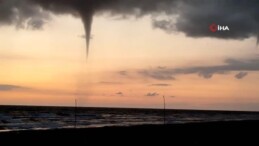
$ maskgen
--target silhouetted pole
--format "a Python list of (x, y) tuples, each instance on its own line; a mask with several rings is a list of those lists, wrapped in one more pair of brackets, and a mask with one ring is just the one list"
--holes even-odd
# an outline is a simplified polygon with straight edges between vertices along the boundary
[(74, 116), (74, 128), (77, 128), (77, 99), (75, 99), (75, 103)]
[(165, 97), (166, 96), (163, 96), (164, 106), (164, 126), (166, 122), (166, 112), (165, 114), (166, 110)]

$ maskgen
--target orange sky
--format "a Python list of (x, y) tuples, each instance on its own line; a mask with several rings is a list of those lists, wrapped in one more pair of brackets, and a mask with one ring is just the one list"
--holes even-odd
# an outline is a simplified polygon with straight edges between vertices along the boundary
[[(158, 108), (162, 108), (162, 95), (166, 96), (168, 108), (222, 109), (241, 110), (259, 110), (256, 104), (259, 103), (259, 90), (255, 87), (259, 87), (259, 74), (256, 72), (250, 72), (245, 78), (237, 79), (233, 76), (238, 72), (232, 72), (225, 74), (215, 74), (211, 79), (206, 79), (195, 74), (180, 74), (175, 76), (175, 79), (164, 79), (151, 78), (139, 73), (144, 70), (155, 70), (158, 68), (188, 68), (198, 66), (210, 66), (224, 64), (224, 60), (229, 58), (240, 59), (250, 59), (258, 55), (258, 51), (255, 47), (256, 38), (252, 38), (241, 40), (224, 40), (208, 38), (190, 38), (181, 33), (176, 33), (168, 34), (162, 31), (154, 29), (150, 25), (150, 17), (147, 16), (142, 19), (116, 20), (110, 18), (96, 17), (93, 26), (92, 37), (89, 57), (86, 62), (85, 53), (85, 40), (79, 37), (84, 31), (80, 20), (69, 16), (54, 16), (53, 21), (49, 22), (43, 30), (17, 30), (12, 26), (8, 26), (0, 27), (1, 34), (0, 53), (0, 104), (6, 105), (10, 104), (21, 105), (74, 105), (74, 98), (78, 98), (80, 106), (132, 107)], [(8, 89), (4, 88), (8, 85)]]

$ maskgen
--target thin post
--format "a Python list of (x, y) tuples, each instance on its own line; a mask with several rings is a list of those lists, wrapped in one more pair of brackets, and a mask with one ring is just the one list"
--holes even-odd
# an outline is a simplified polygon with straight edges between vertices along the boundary
[(75, 99), (75, 103), (74, 114), (74, 128), (77, 128), (77, 99)]
[(163, 96), (164, 106), (164, 111), (163, 109), (164, 115), (164, 126), (166, 123), (166, 107), (165, 100), (165, 96)]

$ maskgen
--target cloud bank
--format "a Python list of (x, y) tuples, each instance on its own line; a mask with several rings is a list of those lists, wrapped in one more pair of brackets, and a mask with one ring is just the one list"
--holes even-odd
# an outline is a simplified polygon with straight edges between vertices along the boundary
[(150, 78), (158, 80), (171, 80), (175, 79), (175, 76), (180, 75), (197, 74), (197, 75), (206, 79), (209, 79), (213, 77), (213, 75), (218, 74), (228, 74), (232, 72), (238, 72), (235, 76), (235, 78), (240, 79), (241, 79), (247, 76), (249, 71), (259, 71), (259, 59), (242, 60), (230, 59), (226, 59), (223, 65), (207, 66), (185, 67), (187, 68), (168, 68), (162, 69), (158, 68), (138, 71), (138, 72), (141, 76)]

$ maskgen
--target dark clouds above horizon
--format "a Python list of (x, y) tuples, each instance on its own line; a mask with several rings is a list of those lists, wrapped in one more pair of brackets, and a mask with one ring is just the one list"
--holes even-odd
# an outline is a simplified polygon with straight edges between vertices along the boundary
[(162, 69), (158, 68), (142, 70), (137, 72), (143, 77), (146, 77), (158, 80), (174, 80), (176, 75), (180, 75), (197, 74), (197, 75), (206, 79), (209, 79), (213, 77), (213, 75), (218, 74), (222, 74), (222, 75), (226, 74), (230, 74), (232, 72), (237, 72), (237, 73), (234, 77), (237, 79), (241, 79), (247, 76), (248, 72), (255, 71), (259, 71), (259, 59), (235, 60), (237, 59), (226, 59), (222, 65), (202, 66), (189, 67), (177, 68), (166, 68)]
[[(259, 30), (259, 1), (253, 0), (211, 0), (207, 1), (203, 0), (72, 0), (4, 0), (0, 0), (0, 25), (14, 25), (19, 28), (26, 28), (39, 29), (43, 27), (45, 23), (50, 20), (50, 14), (69, 14), (82, 19), (86, 29), (86, 36), (90, 37), (91, 23), (93, 15), (109, 14), (111, 16), (123, 16), (122, 18), (127, 19), (127, 16), (141, 17), (148, 15), (152, 15), (152, 23), (155, 28), (161, 29), (169, 33), (173, 31), (182, 32), (188, 36), (193, 37), (211, 37), (233, 39), (242, 39), (254, 36), (256, 38)], [(222, 25), (227, 25), (231, 28), (229, 32), (220, 33), (212, 33), (208, 31), (208, 26), (212, 23), (216, 23)]]

